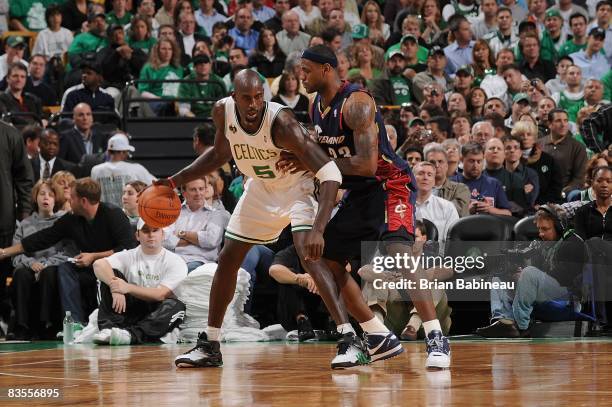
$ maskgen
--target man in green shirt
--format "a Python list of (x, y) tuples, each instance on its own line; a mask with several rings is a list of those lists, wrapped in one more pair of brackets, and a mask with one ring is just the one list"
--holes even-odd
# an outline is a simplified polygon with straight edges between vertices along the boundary
[(212, 108), (215, 102), (227, 95), (223, 79), (212, 73), (212, 64), (208, 55), (202, 54), (193, 58), (194, 72), (184, 79), (202, 81), (198, 83), (181, 83), (179, 89), (178, 98), (204, 98), (208, 100), (179, 101), (179, 115), (182, 117), (206, 117), (210, 116)]
[(568, 115), (569, 121), (576, 122), (578, 112), (584, 105), (584, 92), (582, 88), (582, 73), (581, 68), (575, 65), (573, 65), (569, 67), (568, 66), (566, 76), (567, 88), (559, 93), (552, 94), (552, 96), (556, 103), (558, 108), (564, 109)]
[(106, 21), (108, 25), (115, 24), (120, 25), (124, 27), (130, 23), (133, 15), (126, 9), (127, 0), (112, 0), (112, 10), (106, 16)]
[(541, 35), (540, 48), (540, 55), (541, 59), (556, 63), (559, 57), (559, 51), (567, 39), (567, 35), (562, 31), (563, 23), (563, 19), (560, 13), (557, 9), (548, 9), (545, 15), (545, 29)]
[(587, 25), (587, 19), (582, 13), (575, 13), (570, 16), (569, 22), (573, 37), (564, 44), (559, 51), (559, 57), (572, 54), (572, 53), (580, 51), (586, 48), (587, 42), (587, 37), (586, 33)]
[(393, 105), (398, 106), (412, 101), (410, 85), (408, 80), (403, 74), (406, 65), (405, 56), (400, 50), (396, 50), (389, 53), (385, 56), (386, 64), (385, 72), (381, 78), (372, 81), (372, 94), (377, 104), (384, 105)]
[(106, 27), (105, 14), (101, 13), (93, 14), (88, 17), (89, 31), (78, 35), (74, 39), (68, 50), (68, 55), (70, 66), (79, 67), (84, 54), (96, 53), (109, 45), (108, 41), (105, 35)]

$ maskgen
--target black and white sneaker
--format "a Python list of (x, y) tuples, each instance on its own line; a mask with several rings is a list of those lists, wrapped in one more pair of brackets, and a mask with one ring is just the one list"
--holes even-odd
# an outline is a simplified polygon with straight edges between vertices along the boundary
[(206, 333), (202, 332), (199, 336), (196, 346), (187, 352), (176, 357), (175, 360), (175, 365), (180, 368), (199, 367), (219, 367), (223, 365), (222, 356), (220, 349), (220, 345), (218, 341), (208, 341)]
[(297, 320), (298, 338), (299, 342), (303, 342), (315, 338), (316, 336), (309, 319), (305, 316)]
[(369, 356), (372, 362), (388, 359), (396, 356), (404, 352), (404, 350), (399, 340), (392, 332), (382, 333), (364, 333), (364, 338), (367, 344)]
[(337, 345), (337, 354), (332, 361), (331, 364), (332, 369), (342, 369), (366, 364), (370, 363), (370, 359), (368, 356), (366, 347), (362, 340), (353, 332), (348, 332), (339, 339)]
[(426, 339), (426, 350), (428, 355), (426, 361), (426, 368), (449, 368), (451, 361), (451, 352), (448, 338), (443, 335), (441, 331), (434, 330), (430, 332)]

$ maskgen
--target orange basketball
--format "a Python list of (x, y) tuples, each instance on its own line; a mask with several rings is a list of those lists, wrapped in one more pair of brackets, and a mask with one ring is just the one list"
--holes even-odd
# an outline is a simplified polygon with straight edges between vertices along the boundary
[(140, 216), (146, 224), (152, 227), (161, 228), (166, 227), (174, 223), (179, 216), (181, 208), (181, 203), (179, 197), (173, 189), (167, 186), (159, 185), (151, 185), (141, 192), (138, 199), (138, 210)]

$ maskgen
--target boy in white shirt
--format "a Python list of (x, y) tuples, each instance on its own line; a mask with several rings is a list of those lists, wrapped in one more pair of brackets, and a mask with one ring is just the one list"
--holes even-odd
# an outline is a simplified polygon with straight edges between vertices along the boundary
[(94, 344), (125, 345), (156, 341), (181, 323), (185, 314), (185, 305), (176, 298), (173, 292), (187, 275), (187, 266), (179, 256), (163, 248), (162, 243), (164, 236), (163, 229), (150, 227), (141, 218), (137, 225), (136, 238), (141, 244), (134, 249), (118, 252), (106, 258), (97, 260), (93, 266), (96, 277), (101, 281), (99, 292), (100, 301), (98, 315), (98, 325), (100, 332), (94, 336)]

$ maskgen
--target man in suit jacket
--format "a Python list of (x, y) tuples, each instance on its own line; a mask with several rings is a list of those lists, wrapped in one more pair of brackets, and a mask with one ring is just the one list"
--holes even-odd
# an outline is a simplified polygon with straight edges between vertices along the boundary
[[(33, 113), (38, 119), (42, 118), (42, 107), (41, 100), (36, 96), (24, 91), (28, 74), (27, 69), (23, 64), (18, 62), (10, 65), (7, 77), (7, 82), (8, 86), (5, 92), (0, 93), (0, 113), (10, 112), (15, 113)], [(36, 122), (33, 117), (16, 117), (12, 122), (19, 125)]]
[(30, 160), (33, 170), (35, 183), (41, 178), (45, 179), (49, 178), (54, 174), (60, 171), (69, 171), (74, 173), (75, 165), (58, 157), (60, 142), (60, 138), (56, 131), (50, 128), (46, 128), (41, 134), (39, 146), (40, 151), (38, 156)]
[(58, 157), (76, 164), (80, 162), (82, 157), (87, 154), (95, 154), (106, 151), (106, 136), (93, 131), (93, 117), (91, 107), (85, 103), (80, 103), (75, 106), (73, 112), (74, 128), (62, 133), (60, 139), (60, 151)]

